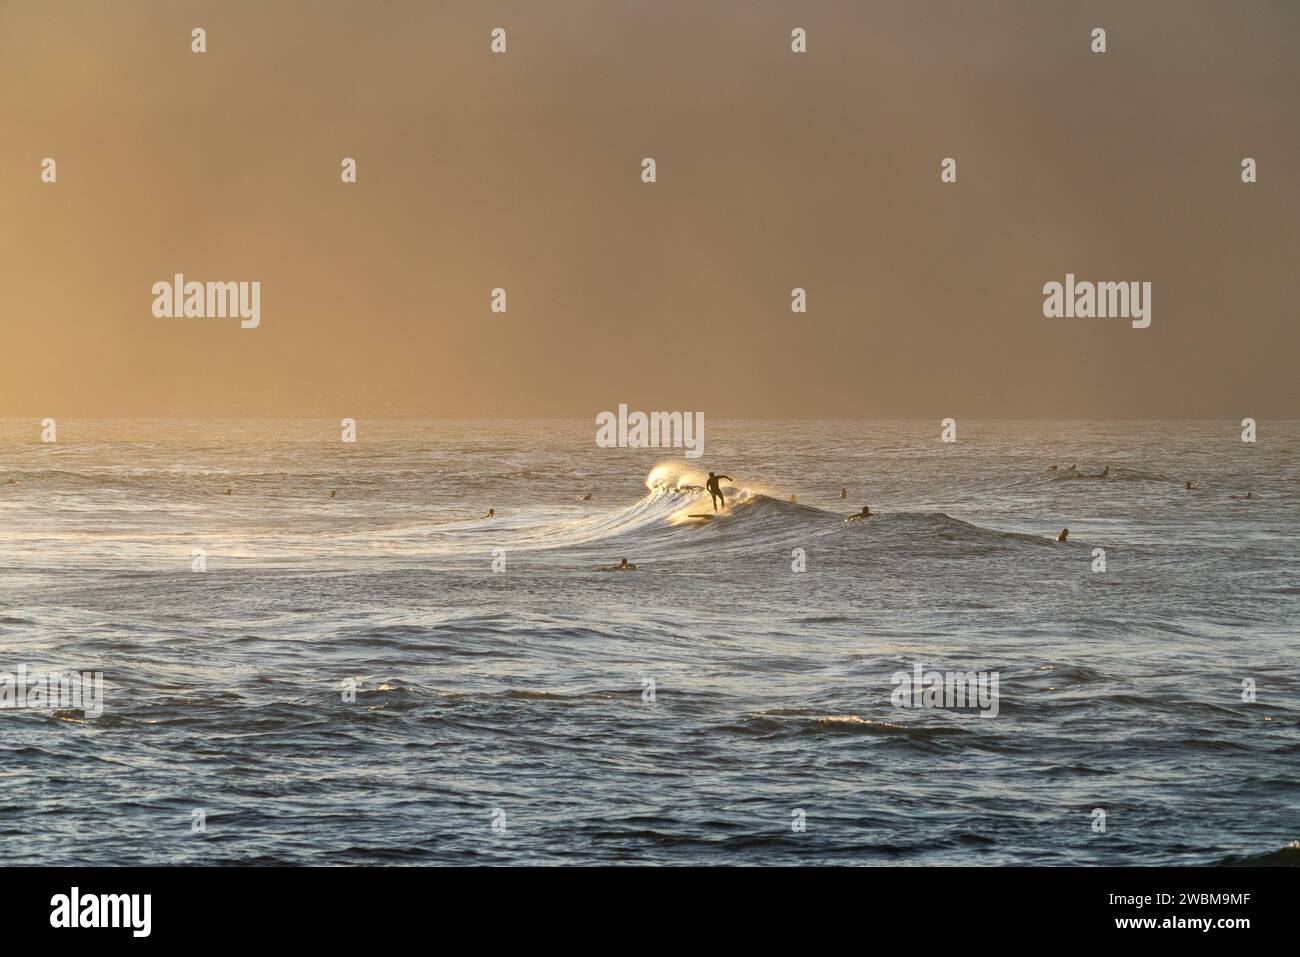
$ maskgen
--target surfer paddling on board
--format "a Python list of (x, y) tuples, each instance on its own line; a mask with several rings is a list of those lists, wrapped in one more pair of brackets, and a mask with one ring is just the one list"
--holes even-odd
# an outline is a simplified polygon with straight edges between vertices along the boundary
[(724, 475), (719, 476), (711, 471), (706, 482), (706, 490), (710, 493), (713, 507), (716, 513), (720, 501), (725, 508), (725, 499), (720, 489), (720, 480), (734, 481), (731, 477)]

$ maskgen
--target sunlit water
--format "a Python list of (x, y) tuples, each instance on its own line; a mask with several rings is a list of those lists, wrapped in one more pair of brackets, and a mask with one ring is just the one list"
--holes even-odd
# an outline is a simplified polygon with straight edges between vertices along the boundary
[[(1243, 444), (1237, 422), (960, 423), (959, 443), (941, 444), (938, 423), (707, 423), (705, 458), (691, 464), (669, 450), (598, 450), (589, 422), (361, 422), (356, 444), (341, 443), (338, 422), (59, 422), (59, 443), (41, 445), (37, 422), (0, 421), (0, 669), (103, 671), (105, 713), (0, 710), (5, 749), (0, 845), (7, 863), (1084, 863), (1154, 864), (1286, 859), (1299, 833), (1300, 424), (1262, 421), (1258, 443)], [(998, 672), (1000, 714), (894, 708), (891, 675), (920, 663), (928, 669)], [(646, 488), (652, 468), (669, 460), (728, 473), (737, 492), (718, 521), (682, 519), (712, 509), (698, 491)], [(842, 521), (866, 502), (880, 515), (864, 523)], [(637, 572), (602, 571), (626, 556)]]

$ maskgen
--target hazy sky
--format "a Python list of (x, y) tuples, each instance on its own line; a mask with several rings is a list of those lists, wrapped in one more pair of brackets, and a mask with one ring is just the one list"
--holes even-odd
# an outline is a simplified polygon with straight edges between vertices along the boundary
[[(712, 417), (1094, 417), (1300, 415), (1300, 234), (1300, 2), (1273, 2), (990, 2), (615, 2), (397, 2), (0, 0), (0, 415), (592, 416), (604, 409), (699, 410)], [(1044, 319), (1042, 285), (1070, 272), (1082, 280), (1152, 282), (1152, 322)], [(178, 272), (195, 281), (260, 281), (262, 323), (153, 317), (151, 285)], [(791, 288), (808, 289), (808, 314), (790, 312)], [(508, 313), (489, 312), (490, 289), (507, 289)], [(491, 54), (489, 30), (507, 29), (508, 53)], [(808, 54), (790, 52), (791, 28), (808, 30)], [(1092, 27), (1107, 28), (1107, 53), (1089, 52)], [(1259, 183), (1240, 182), (1244, 156), (1259, 161)], [(357, 158), (358, 183), (340, 182), (342, 157)], [(939, 162), (957, 159), (958, 183), (940, 183)], [(641, 158), (657, 159), (658, 183), (641, 183)], [(191, 29), (206, 28), (208, 53), (191, 53)], [(40, 182), (43, 158), (57, 160), (57, 183)]]

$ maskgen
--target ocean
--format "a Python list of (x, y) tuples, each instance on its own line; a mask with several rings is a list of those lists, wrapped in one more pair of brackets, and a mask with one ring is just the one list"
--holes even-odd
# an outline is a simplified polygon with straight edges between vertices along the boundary
[[(103, 672), (103, 713), (67, 708), (0, 708), (5, 752), (0, 845), (6, 864), (831, 864), (835, 865), (1293, 863), (1300, 831), (1300, 576), (1300, 422), (1261, 421), (1253, 444), (1235, 421), (958, 422), (958, 442), (941, 443), (939, 422), (707, 422), (705, 456), (692, 462), (671, 449), (598, 449), (592, 421), (359, 421), (356, 443), (342, 443), (339, 420), (58, 420), (58, 442), (43, 445), (38, 421), (0, 420), (0, 672)], [(898, 706), (896, 676), (921, 670), (996, 676), (997, 709)], [(700, 484), (709, 469), (729, 476), (727, 506), (716, 519)], [(875, 517), (845, 522), (866, 503)], [(625, 557), (636, 571), (608, 571)]]

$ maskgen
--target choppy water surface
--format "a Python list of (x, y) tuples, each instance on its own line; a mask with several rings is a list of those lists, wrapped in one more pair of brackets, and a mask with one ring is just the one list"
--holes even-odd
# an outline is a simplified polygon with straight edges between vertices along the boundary
[[(705, 458), (652, 472), (671, 452), (597, 449), (588, 422), (364, 422), (356, 445), (340, 443), (337, 422), (59, 421), (59, 444), (42, 445), (33, 422), (0, 421), (0, 668), (99, 670), (106, 676), (105, 713), (0, 710), (5, 751), (0, 847), (9, 863), (1144, 863), (1276, 860), (1300, 833), (1300, 670), (1296, 659), (1300, 612), (1300, 423), (1261, 423), (1259, 442), (1245, 445), (1235, 422), (962, 423), (958, 444), (940, 444), (937, 423), (708, 423)], [(998, 672), (999, 715), (893, 708), (891, 675), (921, 662), (927, 669)], [(733, 476), (731, 504), (716, 522), (684, 518), (710, 508), (688, 466)], [(866, 502), (880, 515), (864, 523), (842, 521)], [(194, 809), (205, 809), (206, 831), (191, 833)], [(1242, 702), (1243, 679), (1255, 681), (1257, 702)], [(1093, 832), (1094, 808), (1106, 810), (1106, 833)], [(194, 548), (206, 554), (206, 572), (191, 572)], [(1106, 548), (1106, 572), (1092, 571), (1097, 546)], [(806, 833), (791, 830), (795, 809), (806, 812)], [(359, 681), (355, 703), (341, 692), (347, 677)], [(626, 556), (637, 572), (603, 571)]]

